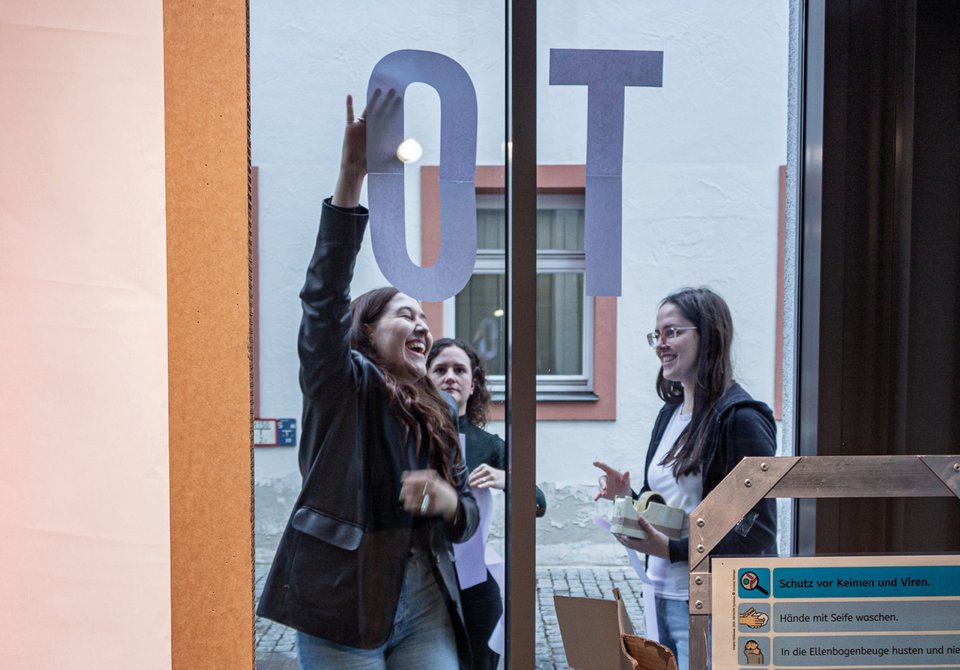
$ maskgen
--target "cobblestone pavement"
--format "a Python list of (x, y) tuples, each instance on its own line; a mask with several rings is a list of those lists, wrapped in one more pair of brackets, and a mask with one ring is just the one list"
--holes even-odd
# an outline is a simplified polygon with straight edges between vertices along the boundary
[[(595, 598), (612, 599), (612, 588), (619, 587), (631, 619), (638, 632), (642, 632), (641, 582), (630, 567), (542, 567), (537, 569), (536, 648), (536, 670), (568, 670), (553, 602), (553, 595), (564, 595)], [(297, 670), (294, 632), (288, 628), (264, 619), (256, 618), (256, 646), (257, 670)], [(259, 600), (268, 566), (256, 566), (256, 595)]]

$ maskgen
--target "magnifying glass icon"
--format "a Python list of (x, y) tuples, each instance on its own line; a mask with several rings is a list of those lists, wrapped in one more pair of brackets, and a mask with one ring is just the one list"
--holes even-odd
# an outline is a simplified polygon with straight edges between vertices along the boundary
[(743, 572), (740, 578), (740, 584), (744, 589), (749, 591), (756, 590), (765, 595), (769, 596), (769, 592), (759, 584), (759, 579), (756, 573), (751, 571)]

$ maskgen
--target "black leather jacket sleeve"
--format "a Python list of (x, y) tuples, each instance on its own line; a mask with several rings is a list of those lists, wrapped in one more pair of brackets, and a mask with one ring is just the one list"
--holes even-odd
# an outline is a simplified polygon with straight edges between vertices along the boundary
[(350, 382), (354, 388), (356, 381), (351, 363), (350, 348), (350, 288), (356, 259), (368, 220), (367, 210), (361, 207), (348, 210), (334, 207), (328, 198), (324, 203), (314, 253), (308, 267), (307, 280), (300, 294), (303, 310), (298, 343), (300, 363), (300, 384), (303, 395), (316, 397), (325, 390), (335, 389), (342, 391), (337, 385)]
[(313, 466), (324, 437), (316, 431), (329, 424), (329, 420), (318, 420), (316, 414), (326, 407), (339, 407), (336, 396), (356, 392), (358, 381), (350, 347), (350, 283), (368, 219), (367, 210), (361, 207), (346, 209), (334, 207), (328, 199), (324, 202), (314, 252), (308, 267), (306, 280), (300, 295), (303, 311), (298, 340), (300, 367), (299, 379), (305, 407), (299, 457), (300, 472), (305, 476)]

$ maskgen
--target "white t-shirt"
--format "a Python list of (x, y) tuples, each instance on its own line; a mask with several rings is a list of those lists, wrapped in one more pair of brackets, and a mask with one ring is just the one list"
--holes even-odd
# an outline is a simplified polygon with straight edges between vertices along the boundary
[[(681, 406), (678, 405), (661, 439), (647, 473), (647, 480), (651, 490), (661, 494), (670, 506), (682, 508), (688, 516), (702, 500), (702, 478), (700, 473), (683, 476), (678, 479), (673, 476), (673, 464), (665, 466), (659, 465), (673, 446), (683, 430), (689, 425), (693, 414), (681, 415)], [(688, 564), (684, 562), (671, 563), (670, 560), (650, 555), (647, 564), (647, 575), (653, 585), (656, 595), (666, 599), (689, 600), (689, 579)]]

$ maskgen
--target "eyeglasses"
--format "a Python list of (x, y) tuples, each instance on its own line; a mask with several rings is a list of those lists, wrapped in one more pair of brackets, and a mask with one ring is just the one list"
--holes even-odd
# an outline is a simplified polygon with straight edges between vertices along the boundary
[(655, 348), (663, 335), (666, 341), (670, 341), (676, 338), (678, 333), (689, 330), (697, 330), (696, 326), (683, 327), (669, 326), (662, 331), (656, 330), (646, 335), (649, 346)]

